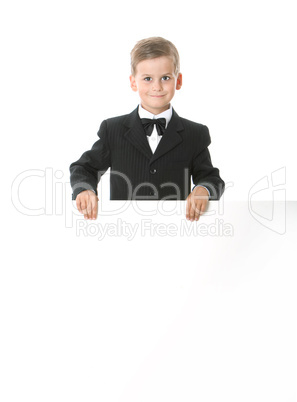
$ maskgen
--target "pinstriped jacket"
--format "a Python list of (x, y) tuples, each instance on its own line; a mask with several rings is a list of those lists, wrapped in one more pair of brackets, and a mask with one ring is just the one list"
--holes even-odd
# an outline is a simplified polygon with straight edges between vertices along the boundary
[(72, 199), (75, 199), (82, 190), (93, 189), (97, 195), (97, 187), (102, 175), (110, 168), (110, 200), (159, 200), (163, 199), (174, 200), (185, 200), (191, 191), (191, 177), (195, 185), (201, 184), (210, 190), (210, 200), (219, 200), (224, 190), (224, 182), (220, 177), (218, 168), (213, 167), (208, 148), (211, 142), (208, 128), (204, 125), (179, 117), (174, 108), (171, 119), (154, 153), (152, 152), (140, 120), (137, 107), (132, 113), (104, 120), (97, 134), (99, 138), (93, 145), (91, 149), (83, 154), (78, 160), (70, 165), (70, 180), (73, 191)]

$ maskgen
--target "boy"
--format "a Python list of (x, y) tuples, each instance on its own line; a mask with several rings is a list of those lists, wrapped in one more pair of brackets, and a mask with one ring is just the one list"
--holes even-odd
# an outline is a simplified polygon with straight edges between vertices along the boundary
[[(98, 132), (99, 139), (90, 150), (84, 153), (79, 160), (71, 164), (70, 169), (73, 194), (78, 209), (86, 219), (96, 219), (98, 208), (97, 186), (101, 176), (110, 166), (111, 170), (110, 185), (110, 200), (116, 200), (158, 200), (162, 199), (187, 200), (186, 209), (186, 218), (192, 221), (197, 219), (205, 211), (209, 199), (218, 200), (224, 191), (224, 183), (219, 174), (219, 170), (212, 165), (208, 148), (211, 141), (207, 127), (179, 117), (170, 104), (176, 91), (182, 87), (182, 75), (179, 70), (179, 57), (177, 49), (171, 42), (160, 37), (154, 37), (138, 41), (131, 53), (131, 70), (130, 83), (132, 90), (139, 93), (141, 103), (133, 112), (127, 115), (111, 118), (103, 121)], [(191, 193), (191, 175), (195, 186)]]

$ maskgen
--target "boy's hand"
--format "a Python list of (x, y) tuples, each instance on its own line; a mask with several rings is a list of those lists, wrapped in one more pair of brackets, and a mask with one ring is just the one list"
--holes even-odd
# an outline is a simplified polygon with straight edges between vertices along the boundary
[(193, 221), (196, 220), (197, 222), (200, 216), (206, 209), (208, 203), (209, 197), (208, 191), (202, 186), (198, 186), (194, 188), (194, 189), (189, 195), (186, 200), (187, 204), (186, 205), (186, 219)]
[(79, 212), (83, 214), (85, 219), (91, 219), (95, 220), (97, 218), (98, 208), (98, 200), (99, 200), (97, 196), (93, 191), (89, 190), (86, 190), (79, 193), (76, 198), (76, 204)]

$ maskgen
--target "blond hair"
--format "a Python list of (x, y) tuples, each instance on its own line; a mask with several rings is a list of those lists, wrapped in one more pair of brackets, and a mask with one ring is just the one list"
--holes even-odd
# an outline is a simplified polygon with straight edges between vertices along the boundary
[(134, 77), (136, 73), (136, 68), (139, 63), (144, 60), (151, 59), (163, 56), (166, 56), (172, 59), (174, 66), (175, 74), (178, 75), (180, 68), (180, 64), (179, 55), (177, 50), (173, 43), (161, 37), (152, 37), (138, 41), (134, 47), (131, 52), (131, 73)]

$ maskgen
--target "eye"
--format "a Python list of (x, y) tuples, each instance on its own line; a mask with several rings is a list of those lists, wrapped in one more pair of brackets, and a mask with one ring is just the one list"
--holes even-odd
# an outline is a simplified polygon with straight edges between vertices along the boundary
[(169, 76), (165, 76), (161, 78), (163, 79), (162, 80), (166, 81), (170, 80), (170, 77)]
[(150, 82), (152, 78), (150, 77), (145, 77), (144, 80), (149, 82), (149, 80)]

